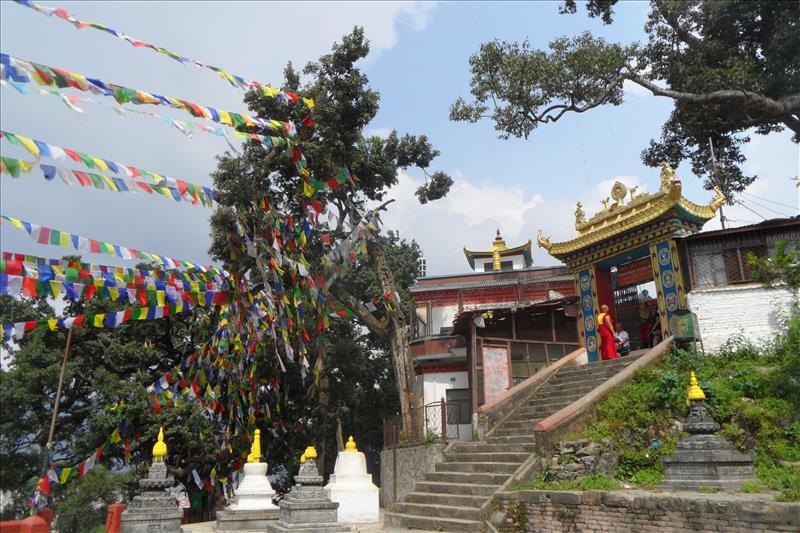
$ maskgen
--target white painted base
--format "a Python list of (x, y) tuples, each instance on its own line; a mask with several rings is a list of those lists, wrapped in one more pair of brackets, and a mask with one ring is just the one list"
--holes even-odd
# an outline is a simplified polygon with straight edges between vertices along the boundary
[(235, 491), (235, 502), (227, 508), (231, 510), (260, 510), (279, 509), (272, 502), (274, 492), (266, 475), (268, 466), (267, 463), (246, 463), (244, 467), (244, 478), (238, 487)]
[(334, 473), (325, 489), (331, 500), (340, 504), (336, 520), (341, 523), (367, 523), (379, 521), (379, 490), (372, 482), (371, 476), (367, 473), (365, 456), (362, 452), (352, 451), (343, 451), (338, 454)]

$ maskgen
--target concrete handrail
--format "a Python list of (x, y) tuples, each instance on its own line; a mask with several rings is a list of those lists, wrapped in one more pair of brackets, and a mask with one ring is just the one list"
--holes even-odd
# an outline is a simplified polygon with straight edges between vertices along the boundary
[(531, 387), (545, 380), (562, 367), (571, 362), (580, 355), (585, 352), (585, 348), (581, 347), (560, 359), (551, 365), (544, 367), (533, 375), (510, 389), (491, 402), (484, 404), (477, 409), (477, 413), (486, 413), (527, 390)]
[(571, 419), (593, 404), (614, 388), (630, 379), (636, 371), (646, 366), (666, 353), (674, 337), (670, 336), (637, 359), (637, 360), (597, 387), (579, 399), (544, 419), (534, 425), (534, 432), (544, 432)]

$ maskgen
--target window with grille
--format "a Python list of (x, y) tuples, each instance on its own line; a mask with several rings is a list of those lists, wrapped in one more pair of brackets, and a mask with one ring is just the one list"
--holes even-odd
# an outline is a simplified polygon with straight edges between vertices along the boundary
[(694, 287), (716, 287), (732, 284), (752, 282), (752, 273), (747, 257), (751, 253), (759, 257), (767, 256), (767, 245), (762, 245), (731, 247), (722, 249), (718, 251), (693, 254), (691, 258)]

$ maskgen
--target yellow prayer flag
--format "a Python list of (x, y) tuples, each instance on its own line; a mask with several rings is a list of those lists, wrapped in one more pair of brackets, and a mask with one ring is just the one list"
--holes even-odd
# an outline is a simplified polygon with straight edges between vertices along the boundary
[(60, 281), (56, 280), (50, 280), (50, 284), (51, 290), (52, 293), (54, 298), (58, 298), (61, 292), (62, 284)]
[(48, 322), (48, 326), (51, 331), (56, 331), (58, 323), (58, 319), (50, 319), (46, 322)]
[(218, 113), (220, 118), (220, 122), (227, 125), (231, 126), (233, 125), (232, 120), (229, 113), (226, 111), (222, 110), (218, 110)]
[(111, 442), (116, 444), (117, 443), (121, 441), (120, 433), (119, 432), (119, 428), (115, 428), (110, 437)]
[(69, 478), (72, 468), (73, 467), (66, 467), (61, 470), (61, 474), (59, 479), (59, 483), (62, 484), (66, 483)]
[[(67, 232), (60, 232), (60, 237), (59, 242), (60, 246), (68, 248), (72, 246), (72, 234), (71, 234)], [(55, 266), (54, 269), (55, 271)]]
[(89, 157), (94, 164), (96, 168), (97, 168), (103, 171), (107, 171), (110, 169), (109, 168), (105, 162), (105, 161), (99, 158), (91, 156), (89, 156)]
[(103, 323), (105, 318), (105, 314), (98, 314), (93, 316), (95, 317), (94, 318), (93, 323), (94, 327), (100, 328), (104, 327)]
[(22, 145), (27, 151), (33, 155), (38, 158), (40, 154), (40, 151), (38, 147), (31, 138), (26, 137), (19, 135), (15, 135)]
[(312, 197), (314, 193), (314, 189), (308, 182), (304, 180), (303, 184), (304, 194), (307, 197)]
[(141, 308), (140, 313), (138, 317), (138, 320), (144, 320), (146, 319), (148, 314), (149, 314), (149, 307), (145, 307)]
[(119, 291), (117, 287), (110, 286), (109, 288), (108, 286), (109, 296), (112, 301), (117, 301), (119, 297)]
[(165, 291), (158, 290), (160, 291), (156, 291), (156, 295), (157, 305), (160, 306), (164, 306), (165, 304)]
[(30, 172), (32, 168), (32, 163), (26, 161), (20, 160), (19, 163), (20, 169), (22, 173), (30, 173)]
[(308, 109), (313, 110), (315, 105), (313, 99), (307, 98), (303, 98), (303, 101)]
[(105, 175), (101, 174), (99, 176), (102, 181), (113, 191), (114, 191), (118, 192), (118, 188), (116, 184), (112, 179)]
[(13, 225), (19, 229), (25, 229), (24, 225), (23, 225), (21, 220), (11, 217), (4, 217)]

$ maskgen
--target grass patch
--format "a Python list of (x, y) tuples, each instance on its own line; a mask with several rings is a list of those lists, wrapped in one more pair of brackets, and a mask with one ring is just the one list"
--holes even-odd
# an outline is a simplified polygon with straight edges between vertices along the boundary
[(699, 486), (697, 490), (698, 492), (708, 494), (712, 494), (716, 493), (720, 491), (720, 489), (716, 487), (704, 486)]
[(677, 443), (683, 435), (678, 432), (676, 421), (684, 421), (687, 413), (686, 396), (690, 372), (695, 371), (707, 398), (707, 405), (721, 428), (719, 434), (730, 440), (737, 448), (755, 456), (757, 478), (763, 487), (778, 491), (780, 501), (800, 501), (800, 467), (782, 465), (778, 462), (800, 462), (800, 328), (800, 316), (796, 315), (788, 322), (785, 332), (767, 346), (757, 347), (744, 338), (734, 336), (712, 356), (704, 357), (675, 348), (652, 367), (637, 372), (629, 382), (609, 394), (597, 405), (597, 416), (589, 427), (574, 438), (587, 438), (597, 443), (609, 438), (620, 457), (615, 477), (642, 488), (653, 488), (663, 479), (662, 458), (673, 453)]
[(746, 493), (757, 493), (764, 492), (764, 488), (759, 481), (748, 481), (743, 483), (740, 487), (741, 492)]

